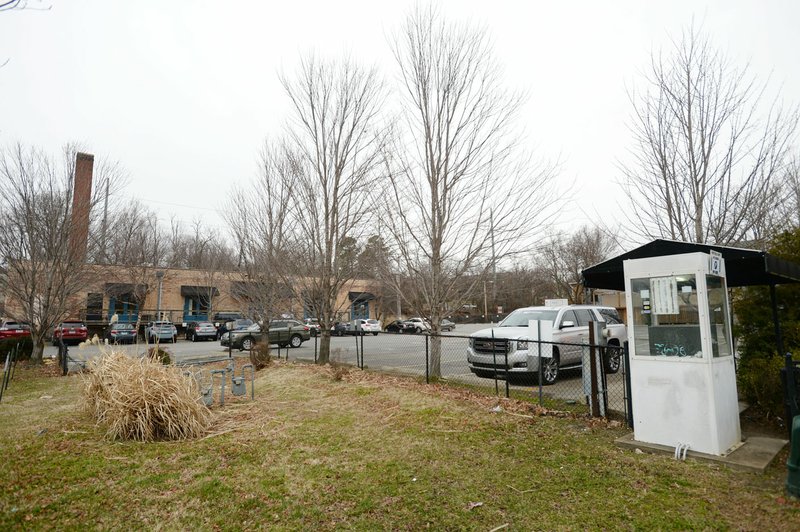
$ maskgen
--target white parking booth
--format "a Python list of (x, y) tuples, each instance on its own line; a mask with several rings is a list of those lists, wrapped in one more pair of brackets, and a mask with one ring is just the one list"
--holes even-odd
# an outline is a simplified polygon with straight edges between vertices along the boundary
[(631, 386), (635, 440), (720, 456), (729, 453), (741, 444), (741, 435), (724, 260), (721, 255), (712, 251), (625, 260), (623, 264), (628, 316)]

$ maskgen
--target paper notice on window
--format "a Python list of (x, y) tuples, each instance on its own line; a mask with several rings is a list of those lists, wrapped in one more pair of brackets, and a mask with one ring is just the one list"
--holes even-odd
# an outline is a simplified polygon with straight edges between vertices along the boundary
[(652, 313), (661, 315), (668, 314), (679, 314), (678, 291), (677, 283), (675, 277), (661, 277), (659, 278), (651, 278), (650, 283), (651, 305)]

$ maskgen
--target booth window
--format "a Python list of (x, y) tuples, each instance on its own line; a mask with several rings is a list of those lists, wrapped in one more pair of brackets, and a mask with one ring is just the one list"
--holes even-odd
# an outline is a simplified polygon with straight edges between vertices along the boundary
[(708, 303), (709, 307), (708, 312), (710, 323), (712, 354), (713, 357), (731, 356), (730, 341), (728, 334), (729, 317), (725, 286), (722, 278), (714, 275), (706, 275), (706, 280), (708, 291)]
[(631, 279), (633, 311), (632, 322), (636, 356), (679, 357), (702, 357), (696, 276), (691, 274), (673, 276)]

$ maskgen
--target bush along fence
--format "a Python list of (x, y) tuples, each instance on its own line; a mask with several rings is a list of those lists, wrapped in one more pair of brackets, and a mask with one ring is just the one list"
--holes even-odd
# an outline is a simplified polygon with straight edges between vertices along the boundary
[(626, 385), (627, 371), (625, 346), (604, 345), (600, 336), (591, 336), (588, 343), (571, 343), (499, 338), (480, 338), (451, 334), (396, 334), (383, 332), (378, 335), (350, 336), (334, 339), (331, 345), (331, 361), (353, 365), (360, 368), (424, 377), (426, 382), (443, 381), (508, 397), (523, 398), (547, 408), (562, 409), (578, 413), (587, 412), (593, 416), (622, 416), (630, 423), (630, 394)]

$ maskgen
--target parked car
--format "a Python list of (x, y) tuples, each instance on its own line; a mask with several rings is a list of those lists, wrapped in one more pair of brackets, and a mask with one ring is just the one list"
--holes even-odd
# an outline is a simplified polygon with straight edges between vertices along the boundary
[(304, 324), (309, 327), (310, 333), (312, 337), (318, 336), (320, 332), (320, 327), (319, 322), (317, 318), (307, 318), (304, 320)]
[(444, 332), (451, 331), (455, 329), (456, 324), (453, 322), (447, 319), (442, 319), (440, 323), (440, 330)]
[(403, 320), (395, 320), (386, 325), (385, 330), (386, 332), (397, 333), (411, 333), (415, 332), (415, 325), (410, 322)]
[(357, 319), (352, 322), (348, 332), (358, 335), (372, 334), (376, 336), (381, 332), (381, 323), (374, 319)]
[(60, 344), (62, 337), (65, 344), (72, 343), (78, 344), (87, 340), (88, 336), (88, 330), (86, 326), (81, 320), (74, 319), (70, 319), (64, 321), (54, 328), (53, 337), (52, 341), (55, 346)]
[(148, 342), (154, 343), (158, 341), (170, 341), (174, 344), (177, 340), (177, 329), (170, 321), (155, 321), (148, 324), (145, 330), (145, 336)]
[(24, 323), (11, 320), (4, 320), (0, 326), (0, 339), (17, 338), (29, 337), (31, 334), (29, 325)]
[(431, 327), (429, 323), (426, 319), (419, 317), (414, 317), (406, 320), (413, 325), (415, 333), (420, 333), (429, 331)]
[(186, 328), (185, 335), (186, 340), (189, 340), (195, 342), (199, 340), (216, 340), (217, 336), (217, 329), (212, 322), (195, 322), (191, 323), (188, 323)]
[(241, 318), (239, 319), (232, 320), (224, 323), (217, 328), (217, 338), (220, 339), (224, 333), (231, 331), (238, 330), (242, 330), (251, 326), (255, 323), (249, 319)]
[(627, 339), (627, 331), (614, 308), (582, 305), (528, 307), (515, 310), (494, 328), (480, 330), (470, 335), (467, 351), (467, 360), (471, 372), (480, 377), (492, 378), (496, 372), (500, 376), (523, 375), (539, 375), (539, 356), (528, 357), (529, 349), (537, 344), (528, 340), (528, 324), (530, 320), (552, 321), (552, 345), (551, 357), (544, 359), (542, 367), (542, 383), (550, 385), (556, 382), (561, 369), (581, 366), (583, 348), (580, 344), (588, 342), (590, 321), (606, 321), (608, 347), (603, 354), (604, 366), (607, 373), (617, 373), (621, 363), (621, 347)]
[(281, 347), (291, 346), (296, 349), (311, 338), (309, 327), (296, 320), (272, 320), (270, 324), (268, 333), (262, 330), (261, 325), (255, 323), (246, 329), (230, 331), (223, 334), (220, 340), (220, 344), (225, 347), (236, 348), (240, 350), (249, 350), (258, 343), (268, 340), (268, 344), (275, 344)]
[(126, 323), (114, 323), (109, 327), (104, 336), (105, 339), (110, 343), (120, 344), (129, 343), (134, 343), (137, 338), (137, 333), (134, 324)]
[(351, 327), (349, 323), (343, 322), (335, 322), (331, 329), (331, 336), (342, 336), (350, 333)]

